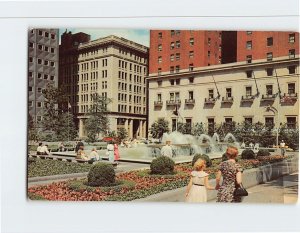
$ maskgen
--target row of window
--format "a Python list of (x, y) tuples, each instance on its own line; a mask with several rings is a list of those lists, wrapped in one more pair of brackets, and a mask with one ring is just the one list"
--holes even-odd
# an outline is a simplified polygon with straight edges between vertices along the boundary
[[(133, 109), (133, 113), (132, 110), (132, 106), (128, 106), (129, 107), (128, 111), (129, 109), (128, 113), (142, 114), (142, 107), (134, 106)], [(127, 106), (128, 105), (124, 105), (120, 104), (118, 106), (118, 112), (127, 112)], [(143, 114), (145, 114), (146, 110), (147, 109), (143, 108)]]
[(83, 52), (79, 55), (79, 58), (85, 58), (91, 55), (98, 55), (100, 49), (101, 51), (103, 52), (101, 53), (107, 53), (108, 51), (108, 47), (102, 47), (104, 48), (98, 49), (94, 49), (89, 51)]
[[(45, 60), (38, 58), (37, 61), (38, 64), (48, 66), (55, 67), (55, 62), (53, 61)], [(33, 61), (33, 57), (29, 57), (29, 62), (32, 63)]]
[(36, 45), (38, 49), (38, 50), (43, 51), (54, 53), (55, 53), (55, 48), (48, 46), (40, 44), (36, 44), (32, 42), (29, 42), (29, 48), (35, 48)]
[[(47, 38), (51, 37), (49, 38), (53, 39), (56, 39), (56, 34), (52, 33), (50, 33), (47, 31), (42, 30), (38, 30), (38, 35), (43, 36)], [(33, 34), (35, 33), (35, 30), (33, 29), (29, 31)]]
[[(141, 83), (145, 84), (145, 79), (142, 79), (142, 76), (137, 75), (133, 75), (134, 78), (133, 79), (134, 83), (143, 84)], [(118, 76), (119, 79), (127, 81), (127, 73), (125, 72), (119, 71)], [(129, 82), (132, 82), (132, 74), (129, 74)]]
[[(135, 96), (133, 96), (133, 100), (134, 102), (132, 103), (138, 104), (142, 104), (142, 97), (140, 96), (133, 95)], [(118, 94), (118, 101), (123, 101), (127, 102), (127, 94), (119, 93)], [(132, 95), (128, 95), (129, 98), (128, 99), (129, 103), (133, 102), (132, 101)], [(145, 105), (146, 98), (144, 96), (143, 99)]]
[[(127, 91), (127, 83), (119, 82), (118, 83), (118, 90), (121, 91)], [(142, 94), (142, 88), (141, 86), (133, 85), (133, 92), (138, 94)], [(129, 92), (132, 92), (132, 85), (130, 84), (128, 84), (129, 90)], [(143, 88), (144, 92), (143, 94), (145, 94), (145, 88)]]
[[(40, 79), (49, 80), (54, 81), (55, 77), (54, 75), (43, 74), (41, 73), (37, 73), (37, 77)], [(28, 74), (29, 77), (32, 78), (33, 78), (33, 72), (30, 71)]]
[[(170, 92), (169, 95), (169, 100), (171, 101), (175, 101), (180, 100), (180, 92)], [(294, 83), (288, 83), (288, 93), (289, 95), (297, 93), (296, 92), (296, 84)], [(268, 84), (264, 87), (266, 88), (265, 91), (266, 95), (273, 95), (274, 93), (273, 85), (272, 84)], [(252, 86), (246, 86), (245, 89), (245, 95), (249, 97), (254, 95), (253, 94)], [(225, 90), (225, 94), (226, 98), (230, 98), (233, 97), (232, 92), (232, 88), (226, 88)], [(214, 91), (214, 89), (208, 89), (208, 99), (212, 99), (216, 97)], [(189, 91), (188, 94), (188, 98), (189, 100), (193, 100), (194, 98), (194, 91)], [(162, 102), (162, 95), (163, 94), (159, 93), (157, 95), (157, 100), (158, 102)]]
[[(129, 70), (131, 71), (133, 70), (135, 72), (142, 73), (142, 66), (136, 65), (129, 62), (128, 62), (121, 60), (119, 60), (119, 65), (118, 67), (123, 69), (127, 69), (128, 65), (127, 67), (128, 63), (129, 63)], [(143, 69), (146, 76), (147, 72), (147, 68), (145, 66), (144, 69)]]
[[(181, 32), (180, 30), (171, 30), (170, 33), (171, 37), (176, 36), (180, 36)], [(162, 39), (163, 38), (163, 34), (164, 33), (160, 32), (158, 34), (158, 39)], [(219, 32), (219, 39), (221, 39), (222, 34), (223, 33)], [(193, 34), (193, 30), (190, 30), (190, 34)]]

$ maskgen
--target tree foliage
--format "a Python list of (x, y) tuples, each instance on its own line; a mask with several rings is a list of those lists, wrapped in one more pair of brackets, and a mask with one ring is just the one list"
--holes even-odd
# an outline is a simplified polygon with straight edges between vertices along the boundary
[(108, 132), (109, 128), (108, 110), (108, 106), (112, 101), (111, 99), (101, 96), (95, 93), (92, 97), (92, 104), (89, 110), (88, 117), (86, 121), (86, 126), (88, 141), (91, 142), (95, 142), (99, 133), (104, 133)]
[(128, 137), (128, 133), (125, 128), (119, 128), (117, 132), (117, 136), (121, 141)]
[(153, 138), (159, 139), (160, 138), (164, 135), (163, 134), (170, 131), (169, 126), (169, 122), (163, 118), (160, 118), (152, 124), (149, 130), (149, 131)]
[(205, 134), (207, 132), (205, 127), (203, 123), (201, 122), (202, 123), (197, 123), (193, 126), (191, 132), (192, 130), (192, 135), (196, 136), (200, 136), (201, 134)]

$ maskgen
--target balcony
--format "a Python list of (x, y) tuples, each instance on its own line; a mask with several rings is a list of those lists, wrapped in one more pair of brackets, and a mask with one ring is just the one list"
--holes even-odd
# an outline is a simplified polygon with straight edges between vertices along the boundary
[(276, 97), (276, 94), (266, 94), (262, 95), (262, 101), (274, 101)]
[(181, 100), (167, 100), (166, 103), (167, 106), (177, 106), (181, 104)]
[(154, 106), (157, 107), (162, 107), (163, 106), (163, 102), (161, 101), (154, 101)]
[(207, 104), (215, 104), (216, 100), (215, 98), (205, 98), (205, 99), (204, 103)]
[(296, 102), (298, 98), (298, 97), (297, 93), (283, 93), (285, 94), (281, 97), (280, 102), (283, 103), (290, 103), (292, 104)]
[(195, 99), (185, 99), (185, 104), (188, 105), (194, 105), (195, 103)]
[(222, 103), (233, 103), (233, 97), (222, 97)]
[(244, 95), (243, 97), (242, 95), (241, 101), (244, 102), (253, 102), (255, 98), (255, 96), (251, 95)]

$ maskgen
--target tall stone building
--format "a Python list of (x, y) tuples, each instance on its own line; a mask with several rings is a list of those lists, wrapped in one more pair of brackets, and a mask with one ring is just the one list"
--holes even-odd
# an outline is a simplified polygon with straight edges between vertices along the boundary
[(29, 113), (33, 119), (35, 123), (37, 123), (42, 120), (42, 112), (44, 104), (44, 98), (42, 94), (42, 89), (46, 88), (47, 84), (51, 84), (57, 87), (58, 83), (58, 58), (59, 46), (58, 29), (46, 29), (40, 28), (38, 29), (32, 29), (28, 31), (28, 103)]
[(84, 33), (76, 33), (66, 32), (61, 36), (60, 55), (60, 85), (66, 86), (70, 101), (72, 111), (76, 116), (79, 129), (79, 137), (86, 137), (85, 122), (92, 100), (91, 95), (96, 94), (112, 99), (112, 103), (108, 106), (109, 110), (110, 130), (116, 131), (120, 128), (126, 128), (129, 138), (141, 138), (146, 137), (146, 83), (145, 79), (148, 74), (148, 56), (149, 52), (147, 47), (126, 39), (118, 37), (113, 35), (91, 41), (90, 36)]

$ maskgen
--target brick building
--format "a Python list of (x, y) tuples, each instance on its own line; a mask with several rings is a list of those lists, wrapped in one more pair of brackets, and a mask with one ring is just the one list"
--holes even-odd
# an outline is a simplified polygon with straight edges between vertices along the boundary
[(150, 68), (149, 73), (157, 73), (161, 74), (166, 73), (175, 73), (193, 71), (195, 68), (219, 64), (221, 63), (221, 40), (222, 34), (218, 31), (207, 31), (185, 30), (150, 30), (150, 57), (149, 66)]

